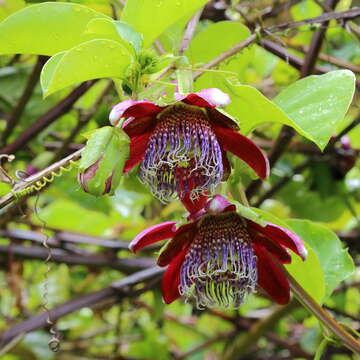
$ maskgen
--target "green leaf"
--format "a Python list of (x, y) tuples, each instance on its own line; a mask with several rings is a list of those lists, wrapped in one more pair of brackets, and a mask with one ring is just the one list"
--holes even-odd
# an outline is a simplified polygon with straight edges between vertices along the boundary
[[(291, 226), (292, 230), (296, 232), (316, 253), (323, 271), (325, 280), (325, 298), (329, 297), (334, 289), (345, 279), (351, 275), (355, 271), (353, 261), (347, 250), (343, 248), (342, 244), (338, 237), (331, 231), (325, 227), (307, 220), (289, 220), (287, 223)], [(311, 271), (311, 277), (313, 275)]]
[(121, 20), (132, 26), (135, 30), (144, 35), (144, 46), (147, 47), (165, 30), (183, 17), (187, 16), (191, 16), (203, 5), (208, 1), (206, 0), (154, 0), (150, 1), (146, 0), (127, 0), (122, 15)]
[[(304, 261), (297, 255), (290, 251), (292, 263), (285, 266), (290, 273), (309, 294), (320, 304), (323, 302), (325, 294), (325, 281), (324, 272), (318, 257), (317, 253), (306, 240), (298, 233), (301, 238), (305, 242), (305, 246), (308, 252), (308, 255), (305, 261)], [(250, 208), (255, 212), (261, 216), (265, 220), (288, 229), (292, 227), (289, 223), (279, 219), (277, 217), (270, 213), (261, 209)], [(297, 233), (296, 229), (292, 229), (293, 231)]]
[(77, 4), (48, 2), (29, 6), (11, 15), (0, 23), (0, 54), (14, 54), (12, 53), (51, 55), (68, 49), (80, 43), (85, 40), (82, 35), (89, 21), (95, 18), (108, 18), (103, 14), (99, 13), (87, 7)]
[(247, 134), (258, 125), (265, 122), (276, 122), (286, 124), (291, 124), (291, 121), (285, 113), (276, 105), (268, 99), (258, 90), (252, 86), (232, 84), (228, 81), (225, 82), (226, 89), (224, 91), (230, 95), (231, 99), (231, 103), (225, 109), (233, 116), (237, 118), (240, 124), (241, 132)]
[(315, 75), (304, 78), (297, 81), (282, 91), (274, 100), (274, 101), (289, 117), (296, 126), (292, 126), (303, 135), (317, 144), (322, 151), (325, 148), (331, 136), (335, 134), (338, 130), (338, 126), (342, 121), (347, 111), (352, 100), (355, 89), (355, 76), (350, 70), (336, 70), (320, 76)]
[(101, 39), (97, 39), (88, 41), (77, 46), (68, 51), (57, 54), (50, 59), (45, 65), (41, 74), (41, 84), (45, 97), (70, 85), (92, 79), (108, 77), (120, 78), (123, 77), (126, 70), (132, 62), (132, 57), (128, 50), (121, 44), (113, 40)]

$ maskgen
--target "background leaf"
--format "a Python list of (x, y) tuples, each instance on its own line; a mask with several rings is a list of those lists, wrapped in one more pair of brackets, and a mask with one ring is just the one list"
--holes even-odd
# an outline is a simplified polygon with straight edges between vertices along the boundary
[(148, 47), (163, 31), (183, 17), (187, 16), (191, 16), (203, 5), (208, 1), (206, 0), (154, 0), (150, 1), (144, 0), (134, 0), (126, 2), (122, 15), (121, 20), (132, 26), (135, 30), (144, 35), (144, 46)]
[(0, 23), (0, 54), (16, 54), (14, 53), (51, 55), (66, 50), (84, 41), (83, 34), (87, 24), (91, 19), (98, 18), (107, 18), (106, 16), (87, 7), (78, 4), (49, 2), (42, 4), (38, 4), (27, 7), (13, 14)]

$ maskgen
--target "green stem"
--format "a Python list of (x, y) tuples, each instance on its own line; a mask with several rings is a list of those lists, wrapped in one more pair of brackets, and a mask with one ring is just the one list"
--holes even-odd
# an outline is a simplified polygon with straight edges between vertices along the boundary
[(286, 275), (290, 284), (291, 289), (294, 294), (299, 301), (327, 328), (340, 340), (341, 340), (344, 345), (345, 346), (356, 354), (360, 354), (360, 342), (356, 339), (329, 315), (300, 285), (288, 272), (285, 268), (283, 268)]
[(321, 342), (317, 350), (315, 355), (314, 360), (321, 360), (321, 358), (323, 354), (324, 350), (325, 350), (328, 343), (327, 339), (324, 338)]

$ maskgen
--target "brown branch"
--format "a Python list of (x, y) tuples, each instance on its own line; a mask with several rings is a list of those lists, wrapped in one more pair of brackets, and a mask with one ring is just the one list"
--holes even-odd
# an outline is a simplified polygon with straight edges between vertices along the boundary
[[(158, 267), (154, 267), (140, 271), (120, 280), (101, 290), (90, 293), (69, 301), (50, 310), (49, 315), (53, 322), (84, 307), (92, 307), (101, 303), (113, 303), (124, 297), (133, 295), (131, 288), (136, 285), (145, 281), (150, 281), (156, 279), (163, 271), (163, 269)], [(0, 348), (19, 335), (27, 333), (48, 326), (48, 313), (43, 313), (31, 317), (0, 334)]]
[[(312, 74), (322, 46), (330, 19), (332, 19), (325, 15), (334, 15), (337, 13), (329, 13), (321, 16), (327, 19), (324, 23), (322, 28), (316, 31), (313, 35), (310, 45), (309, 50), (305, 55), (304, 63), (301, 69), (300, 76), (302, 78), (311, 74)], [(339, 0), (326, 0), (325, 5), (332, 9), (334, 9)], [(358, 15), (360, 15), (360, 9), (358, 9)]]
[[(83, 234), (61, 230), (59, 231), (53, 230), (56, 231), (54, 236), (48, 238), (47, 242), (50, 246), (55, 247), (61, 247), (62, 243), (66, 242), (70, 243), (90, 245), (95, 245), (109, 249), (116, 250), (128, 250), (129, 242), (125, 241), (107, 239), (107, 238), (92, 236), (87, 234)], [(6, 237), (17, 240), (24, 241), (30, 241), (36, 243), (43, 243), (44, 235), (40, 232), (28, 230), (17, 229), (8, 229), (0, 230), (0, 237)]]
[[(323, 61), (341, 68), (347, 69), (356, 73), (360, 73), (360, 66), (357, 65), (346, 61), (325, 53), (319, 53), (318, 55), (318, 59)], [(301, 52), (305, 54), (309, 52), (309, 47), (302, 45), (295, 45), (285, 39), (283, 40), (285, 41), (287, 46), (295, 50), (301, 51)]]
[(360, 116), (359, 116), (354, 120), (344, 129), (336, 136), (332, 142), (333, 143), (337, 142), (338, 141), (349, 132), (353, 130), (354, 128), (360, 124)]
[[(71, 265), (82, 265), (91, 267), (110, 268), (118, 270), (127, 273), (132, 273), (132, 272), (148, 268), (154, 265), (154, 260), (150, 258), (136, 258), (120, 259), (113, 256), (102, 255), (100, 254), (80, 255), (71, 253), (68, 251), (53, 248), (51, 252), (51, 258), (48, 260), (53, 262)], [(0, 254), (5, 254), (7, 259), (10, 253), (14, 258), (18, 258), (32, 260), (46, 260), (49, 254), (46, 248), (39, 246), (25, 246), (12, 244), (9, 246), (0, 245)]]
[(203, 9), (202, 7), (201, 9), (197, 11), (188, 23), (184, 36), (181, 43), (179, 51), (179, 55), (183, 55), (187, 48), (194, 34), (197, 25), (201, 16)]
[[(281, 32), (286, 30), (300, 27), (304, 25), (320, 24), (324, 24), (324, 28), (326, 29), (329, 21), (334, 20), (346, 21), (355, 19), (360, 16), (360, 8), (355, 8), (340, 12), (331, 12), (325, 13), (319, 16), (298, 21), (291, 22), (273, 26), (266, 30), (272, 33)], [(334, 9), (336, 4), (339, 0), (327, 0), (326, 5)]]
[(277, 6), (272, 7), (265, 10), (260, 13), (260, 17), (264, 20), (268, 18), (272, 18), (277, 16), (283, 12), (289, 9), (302, 1), (303, 0), (291, 0)]
[(52, 108), (45, 114), (40, 117), (32, 126), (27, 129), (10, 144), (5, 146), (4, 148), (0, 149), (0, 153), (10, 154), (15, 153), (19, 150), (23, 148), (29, 141), (36, 137), (39, 133), (50, 125), (56, 120), (60, 117), (65, 114), (71, 109), (73, 105), (90, 87), (94, 85), (97, 80), (94, 80), (83, 83), (76, 88), (65, 98)]
[(13, 130), (19, 122), (22, 115), (28, 102), (29, 101), (38, 82), (42, 68), (48, 57), (44, 56), (39, 56), (35, 65), (32, 72), (29, 77), (27, 83), (23, 92), (19, 99), (17, 104), (11, 113), (7, 121), (6, 127), (2, 135), (2, 143), (5, 144), (7, 139), (11, 134)]

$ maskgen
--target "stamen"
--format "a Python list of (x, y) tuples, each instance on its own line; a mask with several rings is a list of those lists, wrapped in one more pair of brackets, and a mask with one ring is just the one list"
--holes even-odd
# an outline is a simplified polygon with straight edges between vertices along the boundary
[(194, 298), (199, 309), (211, 307), (238, 308), (244, 301), (248, 294), (254, 291), (257, 281), (257, 264), (250, 237), (239, 215), (232, 213), (227, 213), (220, 215), (208, 215), (203, 220), (197, 234), (188, 251), (181, 269), (180, 284), (179, 288), (180, 294), (189, 299)]
[(220, 182), (224, 174), (221, 149), (214, 132), (203, 109), (183, 104), (177, 104), (162, 112), (155, 129), (149, 141), (148, 147), (140, 171), (140, 180), (149, 185), (153, 194), (163, 202), (176, 198), (183, 198), (185, 194), (190, 192), (190, 198), (195, 199), (204, 193), (213, 191)]

